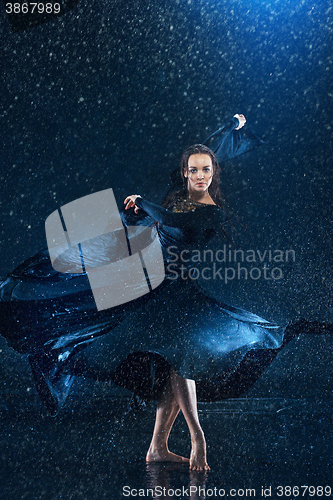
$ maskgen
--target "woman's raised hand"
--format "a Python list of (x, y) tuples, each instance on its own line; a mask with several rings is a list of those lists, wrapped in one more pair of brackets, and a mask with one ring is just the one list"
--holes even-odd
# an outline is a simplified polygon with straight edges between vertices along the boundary
[(235, 129), (235, 130), (239, 130), (240, 129), (245, 125), (246, 121), (246, 119), (244, 115), (242, 114), (235, 114), (234, 117), (238, 118), (239, 124)]
[(142, 197), (139, 195), (129, 195), (131, 196), (127, 196), (124, 201), (124, 204), (126, 204), (125, 209), (126, 210), (132, 207), (135, 207), (134, 210), (135, 213), (138, 213), (139, 209), (140, 208), (135, 206), (135, 201), (137, 197)]

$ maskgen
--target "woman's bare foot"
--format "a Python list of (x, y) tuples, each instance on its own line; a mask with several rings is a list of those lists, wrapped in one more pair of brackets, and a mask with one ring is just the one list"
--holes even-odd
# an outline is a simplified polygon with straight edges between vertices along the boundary
[(197, 439), (192, 440), (192, 446), (190, 458), (190, 469), (198, 471), (208, 471), (211, 469), (207, 463), (206, 454), (206, 442), (204, 436), (200, 436), (195, 438)]
[(190, 459), (175, 454), (169, 451), (167, 447), (159, 448), (159, 449), (155, 447), (150, 446), (146, 456), (146, 462), (162, 462), (167, 461), (169, 462), (188, 463)]

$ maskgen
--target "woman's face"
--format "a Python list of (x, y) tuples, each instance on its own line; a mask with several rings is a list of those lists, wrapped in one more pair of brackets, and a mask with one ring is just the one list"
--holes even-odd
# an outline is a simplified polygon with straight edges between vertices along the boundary
[(187, 171), (184, 172), (184, 176), (188, 179), (187, 185), (189, 193), (202, 193), (206, 192), (211, 184), (213, 176), (213, 168), (212, 161), (210, 156), (206, 154), (194, 154), (189, 157)]

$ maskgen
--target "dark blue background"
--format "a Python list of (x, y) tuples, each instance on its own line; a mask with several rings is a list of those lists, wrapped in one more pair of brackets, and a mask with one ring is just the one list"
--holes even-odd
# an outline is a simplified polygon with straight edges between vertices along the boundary
[[(72, 200), (111, 187), (120, 206), (125, 195), (139, 193), (158, 203), (166, 191), (169, 174), (178, 164), (183, 148), (203, 140), (235, 113), (245, 113), (249, 126), (271, 140), (265, 145), (222, 166), (222, 189), (243, 222), (238, 239), (245, 249), (295, 249), (297, 262), (283, 264), (284, 279), (277, 281), (236, 280), (226, 285), (218, 281), (203, 284), (219, 298), (281, 323), (297, 317), (332, 321), (332, 205), (333, 11), (330, 0), (281, 0), (264, 2), (257, 0), (162, 0), (158, 1), (116, 0), (81, 0), (78, 6), (61, 18), (30, 30), (12, 33), (3, 4), (0, 8), (0, 162), (0, 275), (1, 279), (25, 259), (46, 246), (44, 223), (50, 213)], [(141, 487), (154, 484), (186, 485), (193, 480), (184, 469), (144, 471), (144, 457), (153, 425), (153, 407), (136, 421), (120, 421), (125, 406), (113, 401), (113, 389), (107, 385), (78, 380), (63, 413), (56, 419), (47, 418), (39, 402), (26, 356), (15, 353), (0, 338), (1, 368), (1, 431), (4, 498), (82, 499), (120, 498), (123, 484)], [(243, 400), (201, 406), (200, 416), (207, 436), (209, 459), (212, 470), (206, 486), (247, 487), (264, 485), (331, 484), (331, 451), (332, 337), (303, 335), (288, 345)], [(179, 418), (171, 442), (173, 450), (185, 454), (190, 441), (183, 421)]]
[(82, 2), (62, 18), (26, 31), (12, 33), (3, 7), (1, 11), (1, 193), (1, 250), (0, 273), (2, 277), (26, 258), (45, 246), (44, 221), (51, 212), (65, 203), (93, 192), (112, 186), (120, 206), (125, 195), (138, 192), (157, 203), (163, 198), (171, 169), (177, 167), (182, 150), (192, 143), (201, 141), (236, 112), (244, 112), (251, 127), (272, 141), (252, 153), (222, 166), (222, 189), (252, 235), (251, 249), (296, 249), (296, 263), (284, 266), (284, 279), (277, 282), (239, 282), (227, 288), (214, 284), (216, 294), (278, 321), (302, 316), (331, 320), (332, 281), (330, 276), (332, 233), (332, 120), (333, 80), (332, 57), (332, 10), (329, 2), (293, 1), (268, 2), (222, 1), (113, 2), (92, 0)]

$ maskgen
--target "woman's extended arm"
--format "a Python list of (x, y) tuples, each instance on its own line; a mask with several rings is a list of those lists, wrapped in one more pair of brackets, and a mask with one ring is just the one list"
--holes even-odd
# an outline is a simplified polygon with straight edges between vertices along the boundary
[(199, 207), (197, 210), (208, 209), (204, 215), (203, 218), (192, 212), (182, 213), (176, 213), (157, 205), (142, 199), (140, 195), (130, 195), (124, 201), (125, 205), (125, 210), (134, 206), (136, 214), (139, 208), (143, 209), (146, 213), (158, 222), (167, 226), (178, 228), (192, 228), (194, 229), (202, 224), (204, 220), (206, 226), (218, 230), (221, 225), (225, 222), (225, 215), (223, 210), (214, 205), (203, 205), (203, 208)]
[(248, 127), (243, 128), (246, 120), (243, 114), (235, 114), (233, 118), (227, 123), (208, 137), (203, 143), (211, 149), (215, 154), (220, 162), (237, 157), (266, 142), (266, 141)]

